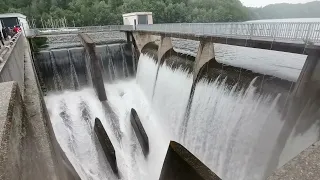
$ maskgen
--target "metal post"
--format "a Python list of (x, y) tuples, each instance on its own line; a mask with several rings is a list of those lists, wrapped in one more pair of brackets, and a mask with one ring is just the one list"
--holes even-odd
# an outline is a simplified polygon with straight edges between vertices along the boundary
[(314, 24), (309, 24), (308, 26), (308, 30), (306, 38), (305, 42), (306, 40), (306, 44), (310, 43), (309, 42), (309, 39), (311, 31), (311, 26)]
[(44, 28), (44, 25), (42, 17), (41, 18), (42, 28)]
[(253, 35), (254, 28), (254, 24), (252, 22), (250, 32), (250, 39), (252, 39)]

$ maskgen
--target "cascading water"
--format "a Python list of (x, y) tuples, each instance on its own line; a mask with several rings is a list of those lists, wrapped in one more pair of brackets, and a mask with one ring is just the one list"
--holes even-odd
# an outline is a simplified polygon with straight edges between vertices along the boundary
[[(235, 85), (231, 87), (226, 84), (226, 79), (217, 78), (214, 82), (209, 82), (204, 79), (197, 84), (190, 110), (189, 118), (185, 121), (184, 117), (193, 80), (193, 77), (180, 67), (174, 70), (165, 64), (159, 68), (157, 83), (155, 80), (158, 67), (154, 60), (147, 55), (141, 54), (137, 71), (136, 78), (125, 78), (129, 74), (133, 75), (135, 70), (129, 70), (136, 65), (124, 60), (125, 52), (121, 48), (115, 51), (110, 47), (104, 47), (98, 50), (105, 72), (105, 79), (112, 75), (113, 79), (107, 79), (105, 85), (108, 98), (108, 104), (115, 114), (110, 115), (106, 107), (106, 102), (99, 102), (91, 88), (83, 88), (77, 91), (52, 92), (45, 97), (46, 102), (54, 128), (55, 133), (59, 142), (82, 179), (96, 180), (101, 179), (117, 179), (110, 168), (92, 129), (95, 117), (100, 118), (115, 148), (121, 180), (149, 180), (158, 179), (169, 141), (174, 140), (183, 144), (212, 170), (225, 180), (243, 179), (250, 180), (263, 179), (265, 171), (278, 135), (283, 124), (280, 115), (283, 108), (277, 105), (280, 99), (285, 97), (281, 94), (259, 94), (255, 84), (257, 78), (253, 79), (248, 88), (240, 89)], [(148, 157), (144, 157), (142, 151), (130, 124), (130, 108), (135, 108), (149, 137), (150, 151)], [(288, 153), (292, 157), (301, 151), (299, 150), (292, 150), (288, 144), (278, 165), (282, 166)], [(119, 61), (111, 60), (116, 57), (113, 52), (121, 52)], [(152, 99), (155, 82), (154, 96)], [(78, 76), (77, 68), (76, 73), (72, 72)]]
[(37, 73), (43, 90), (47, 92), (53, 92), (62, 91), (66, 89), (73, 90), (77, 90), (87, 85), (87, 77), (85, 65), (85, 54), (82, 48), (72, 48), (70, 49), (62, 49), (46, 51), (42, 51), (38, 54), (37, 54), (35, 63), (37, 68)]
[[(47, 92), (54, 92), (66, 90), (78, 90), (89, 85), (88, 76), (91, 76), (87, 73), (86, 64), (86, 58), (88, 58), (83, 48), (76, 48), (62, 49), (57, 49), (42, 51), (36, 56), (37, 62), (36, 60), (37, 71), (43, 90)], [(97, 54), (100, 59), (104, 69), (103, 73), (105, 82), (110, 82), (131, 77), (135, 75), (135, 68), (136, 66), (133, 55), (132, 57), (131, 45), (127, 44), (111, 44), (109, 45), (105, 45), (97, 46)]]

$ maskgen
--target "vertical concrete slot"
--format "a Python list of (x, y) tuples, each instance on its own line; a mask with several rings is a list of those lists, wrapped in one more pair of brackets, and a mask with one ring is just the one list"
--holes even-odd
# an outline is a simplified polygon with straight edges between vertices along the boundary
[(88, 73), (91, 78), (94, 89), (100, 101), (105, 101), (108, 99), (107, 98), (104, 85), (102, 69), (103, 69), (102, 66), (101, 62), (99, 61), (97, 57), (95, 44), (91, 38), (86, 34), (79, 33), (79, 36), (84, 47), (89, 56), (89, 58), (90, 59), (86, 60), (86, 64)]
[(118, 174), (118, 169), (116, 159), (116, 155), (115, 150), (110, 139), (105, 130), (100, 120), (101, 119), (96, 118), (95, 121), (95, 123), (94, 130), (97, 136), (102, 148), (107, 159), (113, 171), (117, 176)]
[(143, 127), (139, 117), (135, 109), (132, 108), (131, 111), (131, 116), (130, 118), (131, 124), (133, 128), (139, 142), (141, 146), (143, 152), (145, 156), (147, 156), (149, 152), (149, 144), (148, 137)]
[(177, 142), (171, 141), (164, 161), (161, 173), (159, 180), (222, 180), (206, 166), (197, 158), (190, 152), (187, 149)]

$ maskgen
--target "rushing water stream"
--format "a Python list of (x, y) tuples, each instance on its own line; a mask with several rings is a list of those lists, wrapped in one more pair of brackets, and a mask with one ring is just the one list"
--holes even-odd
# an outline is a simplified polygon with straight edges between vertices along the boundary
[[(119, 121), (115, 127), (106, 102), (100, 102), (95, 95), (93, 89), (86, 87), (85, 82), (77, 88), (67, 88), (49, 92), (45, 99), (58, 141), (83, 180), (117, 179), (108, 164), (93, 130), (93, 124), (96, 117), (100, 118), (115, 148), (121, 180), (155, 180), (159, 178), (162, 165), (170, 139), (177, 141), (185, 146), (224, 180), (250, 180), (263, 179), (279, 133), (283, 124), (280, 116), (282, 109), (278, 104), (281, 98), (286, 100), (283, 94), (257, 94), (259, 86), (254, 85), (258, 78), (254, 78), (247, 89), (239, 89), (236, 85), (232, 86), (226, 85), (226, 80), (219, 77), (213, 82), (202, 80), (197, 84), (191, 106), (189, 120), (184, 118), (193, 79), (192, 75), (178, 68), (174, 70), (166, 65), (160, 67), (158, 74), (157, 82), (155, 82), (157, 70), (157, 66), (152, 57), (142, 54), (137, 68), (136, 77), (130, 76), (129, 61), (119, 61), (120, 65), (115, 68), (114, 61), (106, 61), (108, 55), (101, 55), (106, 77), (112, 78), (106, 80), (105, 87), (110, 105)], [(301, 136), (296, 142), (294, 136), (290, 136), (289, 142), (281, 156), (280, 161), (275, 163), (280, 166), (307, 147), (309, 143), (316, 140), (314, 135), (317, 130), (316, 126), (309, 131), (306, 136)], [(130, 124), (130, 108), (135, 108), (149, 137), (150, 149), (149, 155), (145, 158)], [(81, 84), (83, 78), (77, 72), (77, 63), (69, 63), (71, 77), (62, 75), (58, 65), (58, 60), (49, 56), (54, 80), (62, 81), (66, 77), (73, 84)], [(68, 57), (68, 62), (72, 62), (76, 54), (74, 50)], [(120, 69), (122, 76), (115, 76)], [(122, 139), (116, 138), (120, 134)], [(81, 50), (76, 51), (81, 54)], [(54, 55), (58, 53), (50, 52)]]

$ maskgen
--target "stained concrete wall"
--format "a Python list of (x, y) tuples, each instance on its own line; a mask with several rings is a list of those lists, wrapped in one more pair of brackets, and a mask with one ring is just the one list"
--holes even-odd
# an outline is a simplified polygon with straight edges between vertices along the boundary
[(200, 43), (198, 51), (196, 58), (194, 71), (193, 78), (195, 84), (197, 82), (195, 82), (198, 76), (200, 69), (208, 62), (212, 60), (214, 60), (215, 62), (214, 45), (211, 41), (207, 41), (201, 40)]
[(16, 180), (21, 179), (22, 171), (22, 163), (20, 155), (22, 150), (22, 141), (24, 128), (23, 105), (21, 96), (18, 84), (15, 82), (7, 82), (3, 83), (0, 83), (0, 120), (0, 139), (1, 143), (0, 152), (0, 180)]
[[(141, 53), (142, 50), (148, 43), (153, 42), (160, 40), (159, 37), (160, 36), (155, 36), (147, 33), (139, 32), (135, 32), (133, 33), (132, 33), (135, 40), (136, 45), (140, 53)], [(165, 37), (164, 35), (163, 37)]]
[(5, 48), (7, 48), (6, 52), (1, 56), (2, 62), (0, 62), (0, 82), (15, 81), (17, 82), (20, 88), (21, 92), (22, 96), (23, 95), (24, 83), (24, 73), (23, 75), (24, 69), (24, 47), (22, 42), (23, 38), (22, 34), (18, 34), (12, 39), (17, 43), (15, 43)]
[[(62, 150), (56, 139), (47, 111), (35, 72), (29, 45), (26, 38), (22, 35), (18, 38), (17, 43), (12, 45), (10, 50), (5, 54), (3, 64), (1, 64), (1, 74), (0, 93), (0, 138), (1, 142), (0, 147), (0, 180), (16, 180), (20, 179), (27, 180), (59, 180), (80, 179), (78, 175)], [(17, 82), (4, 82), (13, 80)]]
[[(293, 91), (290, 97), (287, 109), (284, 117), (285, 121), (284, 125), (278, 140), (277, 141), (277, 147), (281, 150), (274, 151), (273, 155), (273, 159), (270, 160), (270, 167), (277, 165), (278, 160), (283, 150), (287, 140), (293, 131), (299, 132), (300, 133), (305, 131), (312, 126), (319, 123), (320, 116), (319, 112), (320, 98), (320, 52), (314, 52), (309, 54)], [(320, 179), (320, 142), (317, 142), (309, 147), (274, 173), (268, 180), (311, 180)]]
[(290, 161), (285, 165), (271, 175), (267, 180), (315, 180), (320, 179), (320, 142), (317, 142), (311, 146), (301, 153), (296, 157)]
[(79, 36), (84, 47), (86, 52), (87, 52), (88, 58), (86, 58), (87, 74), (89, 77), (89, 81), (93, 83), (93, 87), (100, 101), (106, 101), (107, 99), (106, 93), (104, 85), (102, 65), (101, 61), (97, 58), (96, 48), (95, 44), (91, 38), (86, 34), (79, 33)]

